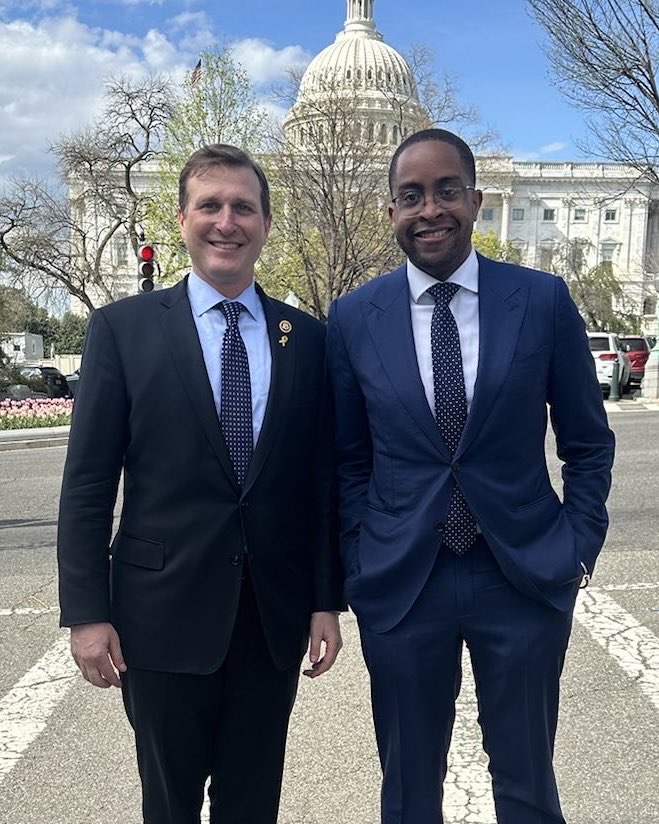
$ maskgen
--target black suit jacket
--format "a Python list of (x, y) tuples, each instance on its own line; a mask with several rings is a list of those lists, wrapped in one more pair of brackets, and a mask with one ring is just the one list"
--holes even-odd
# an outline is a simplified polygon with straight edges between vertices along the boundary
[[(174, 672), (207, 673), (220, 667), (229, 644), (240, 591), (243, 564), (248, 564), (268, 645), (277, 667), (294, 667), (306, 644), (311, 611), (340, 609), (342, 585), (332, 517), (331, 433), (328, 420), (324, 371), (325, 329), (319, 321), (258, 291), (264, 307), (271, 342), (272, 376), (266, 414), (243, 491), (239, 490), (224, 442), (184, 281), (171, 288), (122, 300), (97, 310), (91, 319), (74, 409), (61, 495), (58, 545), (62, 626), (111, 620), (118, 631), (128, 666)], [(113, 541), (113, 510), (122, 470), (124, 485), (120, 520)]]

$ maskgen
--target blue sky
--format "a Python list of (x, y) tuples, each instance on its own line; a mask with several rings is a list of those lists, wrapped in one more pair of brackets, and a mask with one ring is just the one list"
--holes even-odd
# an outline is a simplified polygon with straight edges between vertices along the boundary
[[(47, 174), (52, 162), (46, 146), (61, 133), (81, 126), (97, 113), (105, 76), (122, 73), (135, 76), (153, 71), (169, 71), (180, 77), (194, 65), (201, 50), (226, 42), (233, 43), (246, 69), (261, 89), (282, 78), (288, 65), (305, 65), (316, 53), (333, 41), (346, 16), (346, 0), (113, 0), (0, 0), (0, 176), (16, 173)], [(476, 106), (484, 123), (498, 132), (501, 141), (515, 158), (552, 161), (583, 159), (574, 142), (587, 134), (581, 113), (570, 106), (549, 81), (549, 65), (541, 46), (542, 32), (528, 15), (525, 0), (460, 0), (375, 0), (375, 18), (378, 29), (392, 46), (403, 52), (414, 43), (426, 45), (436, 52), (438, 71), (449, 74), (458, 82), (460, 101)]]

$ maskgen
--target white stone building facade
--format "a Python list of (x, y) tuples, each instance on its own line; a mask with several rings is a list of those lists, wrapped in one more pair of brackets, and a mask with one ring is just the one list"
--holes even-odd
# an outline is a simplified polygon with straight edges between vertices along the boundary
[[(659, 271), (659, 193), (653, 184), (640, 178), (635, 170), (623, 164), (518, 161), (510, 157), (477, 158), (478, 184), (485, 196), (475, 229), (484, 233), (492, 231), (502, 240), (512, 242), (520, 251), (526, 265), (553, 271), (562, 246), (578, 240), (583, 257), (582, 266), (589, 268), (608, 260), (624, 291), (624, 310), (638, 316), (645, 331), (654, 331), (657, 301), (653, 274)], [(309, 128), (319, 128), (318, 113), (323, 107), (312, 105), (330, 88), (332, 93), (343, 90), (352, 102), (357, 130), (362, 141), (372, 146), (374, 162), (381, 163), (419, 122), (422, 115), (411, 70), (402, 56), (386, 42), (375, 26), (374, 0), (348, 0), (345, 24), (333, 43), (319, 53), (308, 66), (301, 81), (299, 98), (283, 123), (290, 142), (303, 151)], [(127, 237), (117, 233), (104, 252), (112, 276), (115, 299), (137, 291), (136, 261)], [(138, 188), (148, 190), (156, 167), (140, 169)], [(87, 220), (104, 221), (91, 204), (85, 203)]]
[(584, 270), (610, 260), (613, 272), (624, 288), (626, 310), (642, 318), (645, 328), (653, 328), (656, 303), (654, 272), (659, 271), (659, 194), (653, 184), (639, 177), (637, 171), (623, 164), (562, 162), (545, 163), (515, 160), (511, 158), (478, 158), (479, 184), (483, 191), (483, 205), (475, 228), (482, 233), (493, 231), (503, 241), (509, 241), (520, 250), (525, 264), (550, 271), (558, 268), (558, 257), (568, 242), (580, 245)]

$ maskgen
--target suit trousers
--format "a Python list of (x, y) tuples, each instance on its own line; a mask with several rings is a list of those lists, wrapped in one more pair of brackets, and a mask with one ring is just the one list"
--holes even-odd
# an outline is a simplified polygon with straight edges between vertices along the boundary
[(409, 614), (389, 632), (375, 634), (360, 626), (363, 651), (371, 681), (373, 716), (382, 771), (382, 824), (442, 824), (443, 787), (456, 704), (461, 685), (461, 666), (463, 643), (468, 647), (474, 674), (483, 744), (489, 758), (498, 824), (564, 824), (553, 768), (553, 751), (558, 717), (559, 682), (572, 624), (572, 612), (567, 614), (528, 599), (508, 582), (481, 536), (474, 547), (461, 557), (442, 546), (428, 582)]
[(300, 666), (282, 671), (276, 668), (267, 648), (251, 582), (248, 577), (243, 581), (238, 612), (229, 651), (219, 671), (206, 675), (147, 671), (131, 668), (122, 675), (122, 691), (126, 713), (135, 733), (138, 765), (142, 784), (144, 824), (199, 824), (205, 783), (209, 776), (210, 824), (275, 824), (278, 812), (288, 724), (297, 689)]

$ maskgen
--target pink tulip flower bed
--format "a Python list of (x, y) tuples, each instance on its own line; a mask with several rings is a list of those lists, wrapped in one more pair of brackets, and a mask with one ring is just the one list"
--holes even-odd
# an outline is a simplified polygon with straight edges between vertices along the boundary
[(73, 399), (53, 398), (39, 398), (37, 399), (13, 400), (0, 400), (0, 430), (37, 428), (44, 427), (64, 426), (70, 424), (73, 405)]

